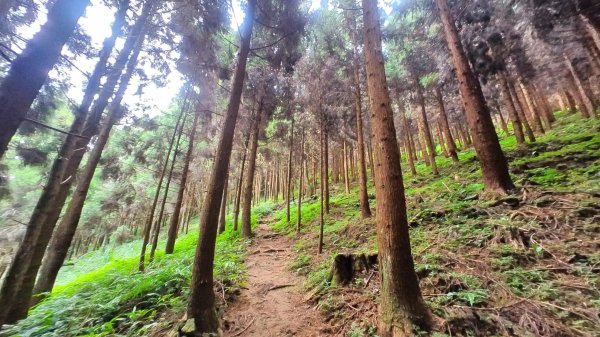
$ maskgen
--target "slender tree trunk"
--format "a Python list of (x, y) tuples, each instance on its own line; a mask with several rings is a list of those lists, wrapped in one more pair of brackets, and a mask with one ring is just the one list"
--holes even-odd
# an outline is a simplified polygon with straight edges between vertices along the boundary
[(509, 89), (512, 96), (513, 101), (521, 123), (530, 142), (536, 142), (535, 136), (532, 129), (528, 119), (526, 115), (526, 109), (525, 104), (520, 98), (516, 89), (512, 83), (508, 83)]
[(443, 96), (439, 87), (436, 87), (436, 97), (440, 111), (441, 128), (445, 137), (447, 150), (454, 163), (459, 163), (456, 146), (450, 128), (446, 111), (443, 99)]
[(244, 143), (243, 155), (242, 160), (240, 171), (240, 175), (238, 180), (238, 184), (234, 208), (233, 221), (233, 230), (236, 231), (238, 230), (238, 222), (240, 207), (241, 197), (242, 193), (244, 173), (246, 161), (247, 152), (249, 141), (250, 136), (250, 132), (247, 132), (246, 137)]
[(577, 111), (577, 107), (575, 101), (572, 94), (567, 89), (563, 89), (563, 93), (567, 102), (569, 110), (569, 113), (574, 113)]
[(430, 325), (430, 315), (422, 298), (411, 253), (404, 191), (399, 150), (397, 145), (393, 114), (386, 81), (381, 43), (381, 34), (379, 24), (379, 14), (376, 0), (362, 0), (365, 37), (365, 53), (372, 128), (372, 137), (376, 145), (375, 150), (376, 172), (375, 185), (377, 205), (376, 220), (379, 251), (378, 255), (381, 283), (381, 291), (379, 307), (379, 325), (378, 334), (382, 337), (412, 336), (413, 324), (425, 327)]
[(290, 132), (288, 164), (287, 171), (287, 177), (286, 200), (286, 220), (289, 225), (290, 219), (291, 213), (290, 204), (292, 184), (292, 158), (293, 154), (294, 134), (294, 117), (292, 114), (291, 125), (291, 130)]
[[(161, 226), (163, 222), (165, 208), (169, 193), (175, 165), (177, 157), (179, 151), (179, 147), (185, 124), (187, 117), (187, 111), (185, 112), (182, 111), (183, 117), (179, 127), (179, 133), (176, 141), (170, 168), (168, 174), (162, 201), (157, 222), (155, 227), (149, 260), (149, 264), (153, 262), (158, 243)], [(169, 157), (167, 155), (167, 162), (169, 161)]]
[(436, 153), (435, 143), (434, 142), (426, 112), (425, 101), (423, 90), (421, 85), (417, 78), (416, 83), (417, 98), (419, 103), (420, 109), (420, 117), (426, 145), (428, 149), (428, 157), (432, 170), (432, 174), (436, 176), (439, 175), (435, 159)]
[(220, 213), (218, 229), (218, 233), (221, 234), (225, 231), (226, 227), (226, 216), (228, 183), (229, 172), (227, 172), (225, 177), (225, 181), (222, 200), (220, 208)]
[(325, 183), (327, 179), (325, 171), (325, 163), (326, 159), (325, 152), (325, 128), (322, 115), (321, 117), (321, 121), (319, 137), (320, 145), (320, 158), (319, 162), (320, 168), (320, 199), (320, 229), (319, 233), (318, 254), (321, 254), (323, 250), (324, 238), (324, 224), (325, 204), (324, 200), (325, 196)]
[[(404, 141), (408, 149), (407, 153), (407, 157), (410, 169), (413, 176), (417, 174), (415, 163), (414, 144), (413, 146), (409, 128), (408, 123), (405, 112), (401, 110), (400, 114), (401, 116), (402, 128), (404, 137)], [(399, 108), (403, 105), (398, 104)]]
[[(121, 52), (116, 59), (114, 66), (89, 114), (89, 107), (98, 87), (97, 82), (105, 71), (105, 64), (98, 64), (88, 83), (82, 102), (78, 109), (69, 134), (65, 139), (50, 171), (49, 177), (29, 222), (28, 228), (10, 267), (0, 290), (0, 326), (5, 323), (12, 323), (26, 316), (30, 303), (35, 280), (45, 252), (67, 197), (77, 169), (82, 159), (90, 139), (97, 131), (98, 124), (102, 113), (112, 95), (121, 73), (137, 40), (137, 33), (134, 39), (128, 37)], [(143, 26), (136, 23), (132, 32), (139, 28), (138, 33)], [(108, 50), (106, 43), (102, 51), (109, 53), (112, 47)], [(83, 138), (72, 136), (81, 132)]]
[[(141, 34), (128, 63), (126, 72), (122, 79), (117, 93), (113, 101), (104, 125), (101, 129), (93, 149), (90, 153), (86, 165), (78, 178), (78, 183), (66, 211), (53, 235), (49, 245), (46, 251), (46, 255), (41, 266), (33, 292), (35, 295), (51, 291), (59, 271), (64, 262), (77, 228), (90, 185), (113, 126), (120, 118), (122, 113), (121, 102), (137, 64), (137, 61), (145, 35)], [(34, 305), (42, 298), (34, 296)], [(123, 11), (123, 17), (126, 10), (126, 7)]]
[(324, 145), (323, 143), (324, 151), (323, 163), (324, 177), (323, 175), (324, 180), (323, 182), (325, 190), (325, 214), (329, 214), (330, 210), (330, 206), (329, 183), (329, 140), (328, 129), (325, 125), (324, 134)]
[(543, 134), (546, 132), (542, 124), (539, 111), (535, 105), (526, 87), (520, 79), (515, 86), (515, 90), (519, 92), (523, 98), (524, 108), (529, 111), (529, 115), (532, 119), (535, 127), (537, 131)]
[(189, 142), (184, 164), (184, 165), (176, 202), (174, 209), (174, 212), (170, 220), (169, 228), (167, 236), (167, 240), (165, 250), (166, 254), (173, 254), (177, 235), (177, 231), (180, 220), (180, 216), (187, 183), (189, 168), (193, 155), (194, 144), (197, 126), (201, 111), (197, 110), (195, 114), (189, 137)]
[(520, 117), (516, 109), (513, 101), (508, 83), (505, 74), (502, 72), (500, 72), (497, 77), (500, 85), (500, 89), (502, 97), (504, 101), (504, 107), (506, 108), (513, 127), (513, 131), (515, 135), (518, 146), (525, 146), (525, 137), (522, 126)]
[(205, 334), (213, 334), (218, 333), (219, 323), (215, 308), (215, 296), (213, 290), (213, 268), (219, 207), (224, 187), (224, 180), (225, 172), (229, 169), (229, 165), (236, 122), (238, 114), (246, 71), (247, 58), (250, 50), (250, 43), (254, 18), (254, 11), (256, 4), (256, 0), (248, 0), (246, 13), (242, 27), (240, 48), (226, 115), (223, 124), (223, 129), (218, 149), (216, 153), (211, 175), (208, 186), (201, 218), (201, 228), (193, 266), (190, 298), (188, 308), (188, 316), (194, 320), (195, 334), (199, 336)]
[[(247, 238), (252, 236), (251, 221), (252, 193), (254, 185), (258, 144), (262, 114), (262, 98), (261, 96), (259, 103), (258, 109), (252, 126), (249, 147), (248, 165), (245, 180), (242, 201), (242, 217), (241, 232), (242, 236)], [(254, 200), (259, 201), (260, 195), (260, 186), (257, 186), (257, 192)], [(259, 175), (257, 178), (257, 185), (261, 184)]]
[(305, 135), (305, 131), (303, 127), (302, 129), (300, 147), (300, 164), (299, 181), (298, 196), (297, 207), (296, 228), (296, 232), (299, 233), (302, 222), (302, 206), (303, 186), (304, 164), (303, 166), (304, 160), (304, 151)]
[(471, 69), (460, 40), (455, 24), (448, 7), (447, 0), (436, 0), (447, 42), (453, 58), (459, 83), (459, 87), (465, 108), (468, 125), (472, 132), (474, 139), (474, 146), (481, 166), (485, 188), (489, 191), (494, 193), (505, 194), (514, 188), (508, 169), (508, 165), (499, 143), (481, 88)]
[(368, 198), (367, 185), (367, 179), (366, 164), (365, 151), (363, 127), (362, 114), (362, 96), (357, 58), (358, 58), (358, 53), (356, 49), (356, 43), (353, 43), (354, 53), (354, 64), (353, 69), (354, 77), (354, 97), (356, 120), (357, 147), (358, 155), (359, 187), (359, 200), (362, 219), (371, 217), (371, 212)]
[[(144, 272), (145, 268), (145, 258), (147, 246), (150, 241), (154, 220), (154, 216), (162, 188), (162, 184), (167, 170), (172, 148), (174, 144), (182, 117), (184, 114), (188, 104), (187, 100), (188, 98), (186, 93), (186, 97), (182, 105), (182, 107), (170, 140), (168, 149), (164, 161), (159, 180), (147, 220), (143, 232), (143, 239), (138, 268), (139, 272)], [(155, 227), (159, 226), (157, 221), (154, 226)]]
[[(0, 158), (2, 158), (7, 149), (8, 144), (20, 125), (47, 78), (49, 72), (58, 61), (63, 47), (76, 28), (77, 22), (90, 1), (86, 0), (57, 0), (47, 14), (47, 21), (40, 30), (27, 44), (24, 50), (13, 61), (7, 75), (0, 85), (0, 140)], [(5, 310), (0, 310), (0, 324), (3, 320), (1, 312)]]
[(347, 143), (344, 139), (343, 146), (343, 164), (344, 176), (345, 190), (346, 194), (350, 194), (349, 175), (348, 173), (349, 169), (348, 158), (347, 147)]
[(584, 86), (571, 61), (567, 56), (564, 55), (565, 63), (571, 75), (571, 78), (573, 81), (583, 104), (580, 108), (582, 115), (587, 118), (591, 117), (595, 112), (595, 108), (588, 91)]

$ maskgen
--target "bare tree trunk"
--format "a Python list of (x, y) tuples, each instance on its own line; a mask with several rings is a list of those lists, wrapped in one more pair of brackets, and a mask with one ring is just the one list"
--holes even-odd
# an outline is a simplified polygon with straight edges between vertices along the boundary
[[(165, 207), (168, 197), (170, 189), (170, 185), (173, 177), (174, 168), (179, 150), (180, 141), (183, 134), (185, 124), (187, 117), (187, 112), (184, 112), (183, 119), (179, 127), (179, 131), (175, 145), (175, 148), (173, 152), (173, 157), (171, 161), (171, 166), (168, 173), (167, 180), (157, 222), (156, 222), (150, 254), (149, 263), (153, 262), (158, 243), (159, 236), (161, 227), (163, 223), (164, 215)], [(169, 157), (167, 155), (167, 162), (169, 161)]]
[[(49, 72), (58, 61), (63, 47), (76, 28), (77, 22), (90, 1), (86, 0), (57, 0), (47, 14), (47, 21), (40, 30), (27, 44), (25, 48), (13, 62), (7, 74), (0, 85), (0, 140), (0, 158), (2, 158), (7, 149), (8, 144), (25, 116), (46, 80)], [(0, 310), (0, 327), (3, 320), (4, 310)]]
[(184, 165), (176, 202), (174, 209), (174, 212), (170, 220), (169, 228), (167, 236), (167, 240), (165, 250), (165, 254), (171, 254), (173, 253), (177, 236), (177, 231), (180, 220), (180, 215), (187, 183), (188, 174), (190, 163), (192, 159), (197, 125), (201, 113), (198, 109), (195, 114), (189, 137), (189, 142)]
[(349, 175), (348, 173), (349, 169), (348, 158), (347, 147), (347, 143), (344, 139), (343, 146), (343, 162), (344, 176), (345, 190), (346, 194), (350, 194)]
[[(241, 233), (243, 237), (251, 237), (252, 233), (251, 224), (252, 194), (253, 190), (255, 177), (256, 161), (261, 120), (263, 112), (262, 111), (262, 96), (259, 100), (259, 105), (252, 126), (249, 146), (248, 167), (246, 174), (242, 199), (242, 216)], [(257, 177), (257, 192), (253, 200), (259, 201), (260, 195), (260, 190), (258, 185), (260, 184), (260, 177)]]
[(509, 89), (512, 96), (513, 101), (521, 123), (530, 142), (536, 142), (535, 136), (532, 129), (528, 119), (526, 115), (525, 104), (520, 98), (517, 91), (515, 87), (512, 83), (508, 83)]
[(436, 0), (449, 49), (450, 49), (456, 70), (456, 74), (459, 80), (459, 87), (465, 108), (468, 125), (472, 132), (474, 139), (474, 146), (481, 166), (485, 188), (490, 192), (501, 194), (505, 194), (514, 188), (513, 183), (509, 174), (507, 161), (501, 148), (480, 85), (473, 73), (462, 46), (455, 24), (448, 7), (447, 0)]
[(290, 134), (288, 163), (287, 172), (287, 178), (286, 201), (286, 220), (289, 225), (290, 222), (290, 214), (291, 216), (290, 204), (292, 184), (292, 158), (293, 154), (294, 134), (294, 117), (292, 114), (291, 125), (291, 129)]
[(228, 183), (229, 172), (227, 172), (225, 177), (223, 194), (220, 209), (220, 214), (218, 228), (218, 234), (222, 234), (225, 231), (226, 227), (226, 216)]
[(240, 170), (240, 175), (238, 180), (238, 184), (234, 208), (233, 221), (233, 230), (236, 231), (238, 230), (238, 222), (240, 207), (241, 197), (242, 193), (244, 173), (246, 161), (247, 151), (250, 136), (250, 132), (247, 132), (244, 144), (242, 162)]
[(215, 308), (215, 298), (213, 290), (213, 271), (217, 224), (219, 213), (219, 207), (224, 187), (224, 180), (225, 172), (229, 169), (229, 165), (236, 122), (238, 114), (246, 71), (247, 58), (250, 50), (250, 43), (254, 18), (254, 11), (256, 4), (256, 0), (248, 0), (245, 18), (242, 27), (240, 48), (226, 115), (223, 124), (223, 129), (218, 149), (216, 153), (211, 175), (208, 186), (200, 222), (201, 226), (192, 272), (191, 291), (187, 315), (194, 320), (195, 332), (198, 336), (217, 333), (219, 329), (219, 323)]
[(324, 151), (323, 164), (324, 176), (321, 178), (324, 178), (323, 184), (325, 189), (324, 194), (325, 192), (325, 214), (329, 214), (330, 210), (330, 206), (329, 183), (329, 145), (328, 128), (329, 127), (325, 126), (324, 137)]
[(564, 55), (565, 63), (571, 75), (571, 78), (573, 81), (583, 104), (580, 108), (582, 115), (587, 118), (591, 117), (595, 112), (595, 107), (591, 99), (588, 91), (583, 84), (572, 63), (570, 59)]
[(302, 204), (303, 188), (304, 160), (304, 153), (305, 131), (303, 127), (301, 135), (300, 150), (300, 163), (299, 182), (298, 195), (297, 208), (296, 231), (298, 233), (300, 232), (300, 228), (302, 223)]
[[(415, 165), (415, 157), (414, 146), (411, 137), (408, 123), (405, 112), (402, 110), (400, 113), (401, 117), (402, 127), (404, 136), (404, 140), (408, 149), (407, 154), (408, 161), (409, 165), (412, 175), (416, 175), (417, 173)], [(403, 105), (398, 104), (399, 108)]]
[(382, 337), (395, 337), (412, 335), (414, 324), (427, 328), (431, 323), (430, 315), (422, 298), (411, 252), (399, 150), (397, 144), (390, 99), (385, 76), (377, 0), (362, 0), (365, 37), (365, 54), (373, 140), (376, 145), (375, 150), (376, 172), (375, 185), (377, 205), (376, 220), (379, 251), (378, 255), (381, 283), (381, 291), (379, 307), (379, 325), (378, 334)]
[(451, 133), (446, 111), (444, 104), (443, 97), (440, 89), (438, 85), (435, 90), (436, 90), (436, 97), (440, 111), (441, 128), (445, 137), (447, 150), (454, 163), (458, 163), (458, 158), (456, 146), (453, 137)]
[(325, 166), (326, 157), (325, 152), (325, 128), (322, 115), (321, 117), (320, 124), (320, 131), (319, 136), (320, 144), (319, 148), (320, 152), (320, 158), (319, 162), (320, 166), (320, 206), (320, 227), (318, 249), (318, 254), (321, 254), (323, 250), (324, 236), (324, 222), (325, 204), (324, 200), (325, 196), (325, 183), (327, 179), (326, 177)]
[(428, 159), (432, 170), (432, 174), (436, 176), (439, 175), (435, 159), (436, 155), (435, 143), (434, 142), (426, 112), (425, 100), (422, 87), (417, 78), (415, 81), (416, 83), (417, 98), (420, 108), (420, 113), (422, 128), (425, 140), (425, 143), (428, 149)]
[(546, 133), (542, 123), (539, 112), (531, 98), (527, 89), (521, 80), (518, 80), (518, 84), (515, 85), (515, 89), (520, 93), (523, 98), (524, 108), (529, 111), (529, 115), (533, 119), (534, 125), (537, 131), (543, 134)]
[(500, 89), (502, 97), (504, 101), (504, 107), (506, 108), (513, 127), (513, 131), (515, 135), (518, 146), (525, 146), (525, 137), (522, 126), (520, 117), (517, 111), (511, 95), (510, 89), (505, 75), (503, 72), (500, 72), (497, 77), (500, 85)]

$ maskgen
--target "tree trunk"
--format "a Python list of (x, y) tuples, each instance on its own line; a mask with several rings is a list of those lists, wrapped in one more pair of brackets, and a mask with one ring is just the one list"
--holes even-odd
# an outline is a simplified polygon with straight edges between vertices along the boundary
[(580, 99), (583, 104), (580, 108), (582, 115), (587, 118), (591, 117), (595, 112), (595, 108), (588, 92), (584, 86), (571, 61), (567, 56), (564, 56), (565, 62), (567, 66), (571, 75), (571, 79), (572, 79), (578, 92)]
[(247, 58), (250, 50), (250, 43), (254, 18), (254, 11), (256, 4), (256, 0), (248, 0), (246, 13), (242, 27), (240, 49), (238, 53), (238, 58), (227, 110), (223, 124), (222, 132), (209, 181), (200, 223), (201, 227), (194, 260), (190, 290), (191, 290), (187, 316), (194, 319), (195, 334), (199, 336), (205, 334), (209, 335), (218, 333), (219, 323), (215, 308), (215, 296), (213, 290), (213, 270), (217, 225), (220, 202), (224, 187), (224, 180), (225, 172), (229, 169), (229, 165), (236, 122), (238, 114), (246, 71)]
[[(401, 117), (402, 127), (404, 136), (404, 140), (408, 149), (407, 154), (409, 166), (412, 174), (414, 177), (417, 173), (415, 163), (414, 144), (413, 146), (409, 128), (408, 123), (405, 112), (401, 111), (400, 113)], [(403, 105), (398, 104), (399, 108)]]
[(225, 177), (223, 193), (222, 200), (220, 208), (220, 212), (218, 228), (218, 234), (222, 234), (225, 231), (226, 227), (226, 216), (228, 183), (229, 172), (227, 172)]
[(436, 153), (435, 143), (434, 142), (426, 112), (425, 101), (422, 87), (417, 78), (415, 81), (416, 83), (417, 98), (420, 108), (420, 113), (422, 128), (425, 140), (426, 145), (428, 150), (428, 159), (432, 170), (432, 174), (435, 176), (439, 175), (435, 159)]
[[(121, 81), (118, 91), (113, 100), (104, 125), (100, 131), (93, 149), (90, 153), (86, 165), (78, 178), (78, 182), (67, 209), (53, 235), (46, 252), (33, 292), (35, 295), (51, 291), (59, 271), (64, 262), (79, 223), (82, 211), (89, 189), (90, 185), (113, 126), (121, 117), (122, 112), (121, 103), (130, 80), (137, 65), (137, 61), (145, 35), (141, 34), (128, 63), (127, 70)], [(42, 297), (34, 297), (34, 304), (38, 302)], [(127, 9), (123, 8), (121, 21)]]
[(530, 142), (536, 142), (535, 136), (532, 129), (528, 119), (526, 115), (525, 104), (521, 99), (518, 94), (515, 87), (512, 83), (508, 83), (510, 93), (511, 93), (514, 104), (521, 123)]
[[(259, 100), (259, 105), (252, 126), (249, 146), (248, 167), (245, 178), (242, 202), (242, 217), (241, 232), (242, 236), (248, 238), (252, 236), (251, 221), (252, 195), (254, 185), (258, 144), (259, 133), (262, 115), (262, 96)], [(254, 199), (258, 201), (260, 197), (260, 190), (259, 190)], [(257, 186), (261, 182), (257, 181)], [(259, 180), (260, 176), (256, 178)]]
[(172, 254), (174, 250), (178, 226), (180, 222), (180, 215), (183, 203), (187, 182), (189, 168), (193, 155), (194, 144), (197, 126), (201, 111), (197, 110), (195, 114), (189, 137), (189, 142), (184, 165), (176, 202), (174, 209), (174, 212), (170, 220), (165, 251), (166, 254)]
[(302, 223), (302, 204), (303, 188), (304, 160), (304, 151), (305, 135), (305, 131), (303, 127), (301, 135), (300, 150), (300, 163), (299, 182), (298, 195), (297, 208), (296, 231), (298, 233), (300, 232), (300, 228)]
[(245, 167), (246, 162), (247, 150), (249, 144), (250, 132), (247, 132), (244, 144), (243, 154), (241, 166), (240, 171), (240, 175), (238, 181), (238, 185), (237, 189), (235, 202), (234, 206), (233, 223), (233, 230), (236, 231), (238, 230), (238, 222), (240, 207), (241, 197), (242, 193), (244, 173)]
[(529, 92), (528, 92), (527, 88), (521, 80), (518, 80), (518, 84), (514, 88), (520, 92), (523, 99), (525, 109), (529, 111), (529, 115), (533, 118), (534, 126), (538, 132), (544, 134), (545, 130), (542, 124), (538, 107), (535, 106), (535, 102), (532, 99)]
[[(40, 30), (27, 44), (24, 50), (14, 59), (6, 76), (0, 85), (0, 140), (0, 158), (2, 158), (7, 149), (8, 144), (25, 116), (46, 80), (49, 72), (57, 62), (61, 54), (61, 50), (76, 28), (77, 22), (90, 1), (86, 0), (57, 0), (47, 14), (47, 21)], [(1, 312), (5, 310), (0, 310), (0, 324), (3, 320)]]
[(330, 209), (330, 205), (329, 182), (329, 141), (328, 128), (329, 127), (325, 126), (324, 131), (324, 142), (323, 146), (324, 150), (323, 156), (323, 164), (324, 176), (321, 178), (324, 178), (323, 182), (325, 190), (325, 213), (329, 215)]
[(345, 190), (346, 194), (350, 194), (349, 176), (349, 172), (348, 174), (349, 169), (348, 158), (347, 143), (344, 139), (343, 146), (343, 164), (344, 176)]
[[(158, 243), (159, 236), (161, 227), (163, 222), (165, 206), (167, 201), (170, 190), (170, 186), (173, 176), (174, 169), (179, 150), (179, 147), (185, 124), (187, 117), (187, 107), (182, 110), (183, 118), (180, 123), (179, 130), (173, 153), (173, 157), (171, 161), (171, 165), (168, 174), (162, 201), (157, 222), (156, 221), (155, 227), (149, 259), (149, 263), (153, 262)], [(170, 161), (169, 160), (169, 156), (167, 156), (166, 162)], [(178, 122), (179, 125), (179, 119)]]
[[(91, 137), (96, 133), (101, 115), (113, 93), (115, 87), (143, 26), (136, 23), (132, 31), (138, 30), (135, 39), (131, 38), (127, 39), (123, 48), (119, 54), (113, 68), (89, 114), (89, 106), (97, 88), (97, 84), (91, 81), (99, 80), (105, 70), (105, 64), (96, 67), (84, 94), (84, 98), (78, 109), (69, 134), (65, 139), (50, 171), (48, 180), (32, 215), (26, 232), (0, 290), (0, 326), (5, 323), (11, 323), (26, 316), (30, 303), (35, 280), (45, 252), (67, 197), (75, 175)], [(83, 131), (83, 138), (72, 136)]]
[(518, 146), (525, 146), (525, 135), (524, 135), (520, 117), (517, 111), (513, 100), (511, 94), (507, 79), (504, 73), (500, 72), (497, 77), (500, 85), (500, 89), (501, 93), (504, 103), (504, 107), (506, 108), (513, 127), (513, 131), (515, 135)]
[(443, 132), (446, 142), (446, 146), (448, 153), (452, 159), (453, 163), (459, 163), (456, 146), (450, 128), (441, 90), (440, 90), (439, 86), (435, 88), (436, 92), (436, 96), (438, 103), (440, 111), (441, 128)]
[(325, 196), (325, 183), (327, 179), (325, 171), (325, 163), (326, 158), (325, 153), (325, 128), (322, 115), (321, 117), (320, 124), (319, 142), (320, 157), (319, 163), (320, 167), (320, 199), (320, 229), (319, 233), (318, 254), (321, 254), (323, 250), (324, 236), (324, 222), (325, 204), (324, 200)]
[(360, 84), (359, 72), (357, 59), (358, 57), (358, 53), (356, 49), (356, 43), (353, 43), (354, 53), (353, 59), (354, 61), (353, 71), (354, 75), (354, 100), (356, 119), (357, 148), (358, 154), (359, 187), (359, 200), (362, 219), (371, 217), (371, 212), (368, 198), (367, 185), (367, 177), (365, 151), (362, 114), (362, 96)]
[(294, 117), (292, 114), (291, 125), (290, 135), (289, 142), (289, 154), (288, 158), (287, 177), (286, 200), (286, 220), (289, 225), (290, 222), (291, 211), (290, 208), (290, 202), (292, 191), (292, 158), (293, 154), (294, 134)]
[(376, 177), (375, 184), (377, 207), (376, 217), (379, 254), (379, 266), (381, 282), (381, 291), (379, 307), (379, 337), (391, 337), (412, 335), (414, 324), (427, 328), (431, 322), (430, 315), (422, 298), (411, 253), (404, 191), (399, 150), (397, 145), (393, 114), (386, 81), (381, 43), (377, 0), (362, 0), (365, 37), (365, 53), (372, 128), (372, 136), (375, 146)]
[(473, 135), (475, 149), (481, 166), (485, 188), (490, 192), (501, 194), (505, 194), (514, 188), (508, 169), (508, 165), (499, 143), (488, 108), (479, 83), (472, 71), (462, 46), (455, 24), (448, 7), (447, 0), (436, 0), (449, 49), (450, 49), (459, 82), (459, 87), (465, 108), (468, 125)]

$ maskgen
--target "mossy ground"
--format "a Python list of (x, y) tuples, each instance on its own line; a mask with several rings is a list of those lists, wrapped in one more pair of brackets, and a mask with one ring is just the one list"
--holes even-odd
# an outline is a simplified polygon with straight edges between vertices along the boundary
[[(500, 142), (509, 160), (513, 178), (519, 189), (513, 196), (498, 200), (484, 200), (479, 168), (473, 150), (467, 149), (460, 152), (460, 164), (453, 166), (449, 158), (437, 157), (440, 176), (433, 178), (428, 167), (419, 162), (416, 177), (405, 171), (405, 181), (412, 250), (424, 297), (431, 310), (446, 321), (446, 330), (435, 332), (436, 336), (569, 336), (600, 334), (600, 291), (600, 252), (597, 239), (600, 227), (600, 122), (559, 113), (554, 129), (538, 137), (537, 142), (519, 150), (513, 137), (503, 137)], [(357, 188), (345, 195), (343, 186), (333, 185), (330, 212), (326, 217), (324, 254), (317, 255), (319, 219), (319, 199), (310, 198), (302, 204), (303, 226), (300, 234), (295, 234), (295, 213), (292, 217), (292, 225), (286, 225), (284, 209), (275, 215), (278, 220), (272, 227), (298, 237), (296, 245), (297, 255), (289, 267), (306, 277), (306, 288), (312, 292), (315, 303), (329, 321), (334, 332), (352, 336), (375, 336), (376, 302), (378, 294), (378, 276), (368, 272), (355, 280), (355, 284), (344, 288), (332, 287), (327, 281), (334, 256), (341, 252), (376, 252), (375, 219), (361, 219), (358, 211)]]

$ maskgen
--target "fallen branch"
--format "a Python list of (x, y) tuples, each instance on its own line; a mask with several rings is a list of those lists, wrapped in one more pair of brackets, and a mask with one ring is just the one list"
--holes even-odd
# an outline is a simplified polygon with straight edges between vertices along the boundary
[(366, 289), (368, 286), (371, 280), (374, 275), (375, 271), (374, 270), (372, 271), (371, 272), (366, 282), (365, 283), (364, 288)]
[(282, 284), (284, 285), (280, 285), (274, 286), (268, 289), (267, 291), (271, 291), (279, 289), (288, 287), (292, 287), (294, 285), (292, 284)]

